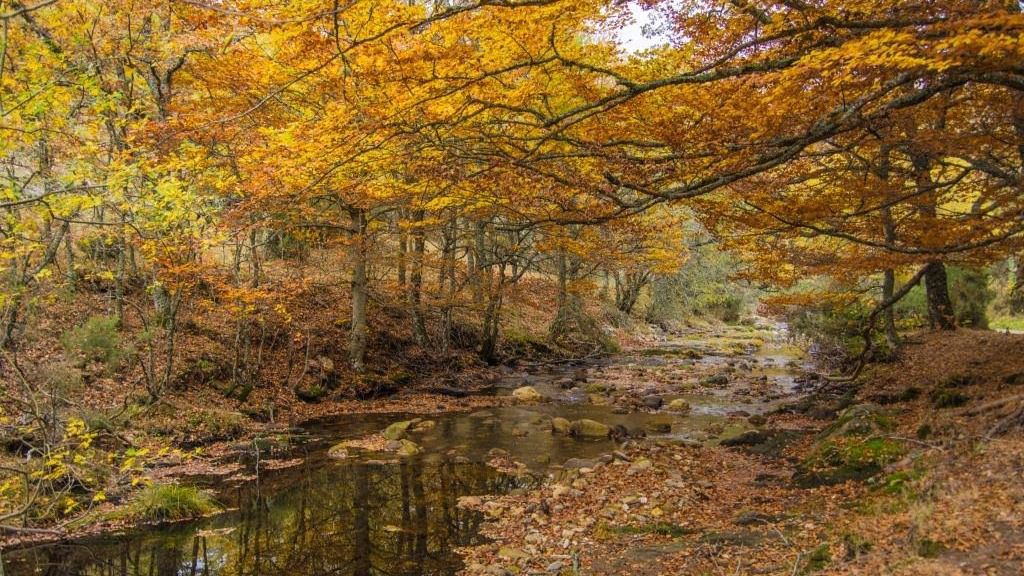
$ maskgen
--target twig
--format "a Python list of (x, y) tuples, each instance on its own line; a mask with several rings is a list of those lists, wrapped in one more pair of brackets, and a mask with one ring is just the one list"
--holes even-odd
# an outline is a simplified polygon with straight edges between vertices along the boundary
[(904, 437), (900, 436), (890, 435), (891, 436), (886, 436), (886, 438), (899, 441), (902, 441), (915, 444), (944, 452), (946, 449), (938, 445), (932, 444), (925, 442), (912, 438)]

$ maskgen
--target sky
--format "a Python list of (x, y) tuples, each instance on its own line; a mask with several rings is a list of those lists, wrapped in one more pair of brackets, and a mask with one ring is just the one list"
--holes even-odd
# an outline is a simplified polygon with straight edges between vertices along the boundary
[(648, 11), (631, 2), (629, 9), (634, 21), (623, 28), (618, 32), (616, 40), (621, 47), (627, 52), (636, 52), (659, 45), (665, 41), (664, 36), (656, 35), (652, 37), (645, 36), (643, 29), (644, 25), (652, 22), (654, 17), (653, 12)]

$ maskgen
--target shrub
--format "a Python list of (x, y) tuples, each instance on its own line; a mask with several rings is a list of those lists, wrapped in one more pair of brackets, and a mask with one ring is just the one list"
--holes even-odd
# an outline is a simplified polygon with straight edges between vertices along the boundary
[(118, 257), (122, 249), (122, 244), (120, 240), (116, 235), (101, 232), (99, 233), (92, 233), (83, 235), (77, 239), (75, 243), (79, 251), (96, 260), (113, 260)]
[[(787, 320), (790, 330), (794, 333), (805, 338), (811, 342), (811, 352), (818, 361), (830, 368), (843, 367), (860, 354), (864, 346), (862, 330), (870, 313), (869, 307), (863, 303), (859, 302), (853, 305), (842, 307), (827, 305), (798, 307), (788, 313)], [(873, 334), (871, 360), (885, 360), (893, 355), (886, 341), (879, 321)]]
[(127, 356), (127, 351), (122, 348), (117, 318), (97, 315), (89, 318), (83, 325), (69, 330), (62, 336), (61, 341), (67, 353), (75, 357), (83, 365), (92, 361), (100, 361), (112, 370), (118, 369), (123, 361)]
[(937, 388), (931, 392), (930, 396), (933, 406), (937, 408), (953, 408), (962, 406), (969, 401), (969, 397), (955, 390), (947, 388)]

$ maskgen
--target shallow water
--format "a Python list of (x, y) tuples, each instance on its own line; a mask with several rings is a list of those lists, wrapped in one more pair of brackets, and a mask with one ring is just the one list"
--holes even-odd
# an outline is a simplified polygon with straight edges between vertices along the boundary
[[(425, 449), (420, 457), (400, 460), (375, 456), (338, 461), (326, 457), (328, 446), (342, 439), (359, 437), (411, 416), (398, 414), (346, 415), (306, 424), (309, 439), (287, 456), (303, 455), (303, 464), (281, 470), (260, 472), (258, 480), (231, 487), (217, 484), (219, 500), (231, 510), (207, 519), (168, 526), (130, 530), (124, 534), (85, 539), (69, 544), (48, 545), (4, 552), (6, 574), (159, 576), (210, 575), (225, 576), (346, 575), (452, 575), (462, 566), (453, 548), (477, 543), (481, 515), (456, 507), (460, 496), (505, 492), (530, 485), (552, 465), (574, 458), (594, 458), (614, 450), (613, 440), (583, 441), (550, 433), (550, 417), (587, 418), (625, 427), (630, 433), (675, 440), (702, 438), (711, 427), (743, 429), (745, 420), (725, 418), (729, 412), (761, 413), (773, 407), (776, 402), (738, 398), (726, 391), (675, 395), (686, 398), (694, 408), (688, 415), (659, 412), (614, 413), (612, 407), (566, 401), (566, 392), (555, 383), (580, 367), (556, 367), (509, 375), (496, 388), (501, 395), (526, 381), (556, 401), (534, 406), (512, 406), (438, 416), (435, 428), (411, 438)], [(698, 362), (723, 367), (730, 361), (757, 359), (757, 374), (765, 373), (785, 393), (792, 391), (793, 369), (785, 366), (793, 357), (775, 342), (769, 342), (760, 352), (745, 356), (706, 355)], [(493, 448), (505, 450), (513, 460), (524, 463), (530, 472), (516, 476), (497, 472), (484, 463)], [(590, 364), (589, 368), (648, 364), (656, 357), (671, 365), (692, 361), (674, 354), (660, 356), (611, 358)], [(693, 345), (693, 341), (671, 342), (664, 347)]]

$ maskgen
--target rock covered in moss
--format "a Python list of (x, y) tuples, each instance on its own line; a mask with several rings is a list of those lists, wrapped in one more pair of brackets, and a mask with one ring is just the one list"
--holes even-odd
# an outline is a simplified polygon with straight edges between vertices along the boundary
[(544, 398), (533, 386), (522, 386), (522, 387), (515, 389), (512, 393), (513, 398), (522, 403), (532, 403), (539, 402)]
[(600, 438), (608, 438), (611, 432), (611, 428), (605, 424), (589, 419), (581, 419), (572, 422), (570, 427), (572, 435), (581, 438), (595, 439)]
[(554, 417), (551, 421), (551, 428), (553, 433), (558, 434), (567, 435), (571, 433), (571, 429), (572, 423), (567, 419), (560, 417)]
[(393, 423), (382, 431), (382, 435), (386, 440), (396, 441), (401, 439), (405, 436), (409, 429), (413, 424), (413, 421), (409, 420), (405, 421), (400, 421)]
[(691, 405), (685, 400), (680, 398), (672, 400), (668, 405), (667, 409), (674, 412), (685, 413), (689, 413), (691, 409)]

